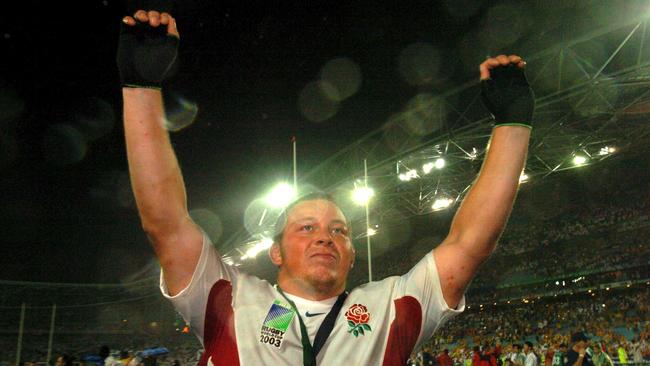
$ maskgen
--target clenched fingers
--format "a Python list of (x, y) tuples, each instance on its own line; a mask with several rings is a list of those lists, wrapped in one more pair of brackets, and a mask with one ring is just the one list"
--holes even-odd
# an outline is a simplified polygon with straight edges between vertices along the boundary
[(480, 77), (481, 80), (486, 80), (490, 78), (490, 70), (502, 66), (515, 65), (523, 69), (525, 67), (526, 63), (520, 56), (516, 55), (499, 55), (495, 57), (491, 57), (487, 59), (479, 65)]
[(157, 11), (153, 10), (152, 11), (138, 10), (131, 16), (125, 16), (122, 20), (123, 23), (130, 26), (135, 26), (137, 22), (143, 23), (147, 23), (153, 27), (157, 27), (161, 25), (166, 26), (168, 34), (179, 37), (175, 19), (168, 13), (165, 12), (161, 13)]

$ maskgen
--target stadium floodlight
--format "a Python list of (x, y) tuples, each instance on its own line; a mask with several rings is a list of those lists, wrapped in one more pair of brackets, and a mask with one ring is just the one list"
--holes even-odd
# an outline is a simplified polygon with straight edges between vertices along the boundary
[(573, 161), (574, 165), (579, 166), (586, 164), (587, 160), (588, 159), (584, 156), (580, 155), (575, 155), (573, 159)]
[(409, 170), (405, 173), (401, 174), (398, 176), (401, 181), (409, 181), (416, 178), (419, 178), (419, 175), (418, 175), (416, 170), (414, 169), (410, 169), (412, 170)]
[(266, 197), (266, 202), (273, 207), (282, 208), (287, 206), (290, 202), (294, 200), (296, 196), (296, 192), (292, 186), (286, 183), (280, 183), (276, 185)]
[(448, 208), (454, 201), (453, 199), (449, 198), (439, 198), (434, 201), (432, 208), (435, 211), (439, 211)]
[(430, 173), (433, 169), (434, 167), (434, 163), (432, 162), (427, 163), (423, 164), (422, 169), (422, 170), (425, 175)]
[(372, 188), (363, 186), (356, 188), (353, 192), (352, 197), (354, 202), (360, 205), (366, 205), (374, 195), (374, 191)]
[(471, 152), (467, 153), (467, 156), (469, 160), (475, 160), (478, 156), (478, 151), (476, 147), (473, 147)]
[(434, 165), (436, 169), (441, 169), (445, 167), (446, 162), (443, 158), (439, 158), (435, 161)]
[(603, 156), (615, 153), (616, 152), (616, 148), (608, 146), (603, 146), (599, 151), (599, 155)]
[(422, 166), (422, 170), (425, 175), (430, 173), (434, 168), (437, 169), (443, 169), (446, 163), (444, 159), (443, 158), (439, 158), (432, 162), (426, 163)]
[(248, 249), (245, 253), (241, 258), (241, 260), (245, 260), (247, 259), (256, 257), (259, 253), (265, 250), (270, 248), (273, 243), (273, 240), (269, 238), (263, 238), (258, 242)]
[(529, 176), (524, 172), (522, 172), (520, 176), (519, 181), (520, 184), (523, 183), (527, 182), (529, 180)]
[(399, 174), (398, 178), (402, 181), (408, 182), (409, 181), (416, 178), (419, 178), (419, 175), (418, 175), (416, 170), (414, 169), (410, 169), (412, 170), (408, 170), (406, 173), (400, 174)]

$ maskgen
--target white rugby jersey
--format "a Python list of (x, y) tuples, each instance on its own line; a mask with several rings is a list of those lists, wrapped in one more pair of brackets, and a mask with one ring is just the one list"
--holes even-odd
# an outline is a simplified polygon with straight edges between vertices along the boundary
[[(266, 281), (239, 271), (223, 262), (205, 234), (202, 252), (190, 284), (175, 296), (169, 296), (162, 275), (160, 285), (163, 295), (170, 299), (202, 343), (206, 350), (198, 364), (202, 366), (233, 365), (251, 366), (266, 365), (302, 365), (303, 353), (298, 316), (276, 288)], [(464, 310), (464, 297), (456, 310), (449, 308), (444, 301), (433, 255), (429, 253), (406, 274), (363, 285), (352, 290), (344, 302), (331, 333), (317, 357), (317, 365), (404, 365), (413, 349), (421, 343), (429, 339), (437, 328), (450, 318)]]

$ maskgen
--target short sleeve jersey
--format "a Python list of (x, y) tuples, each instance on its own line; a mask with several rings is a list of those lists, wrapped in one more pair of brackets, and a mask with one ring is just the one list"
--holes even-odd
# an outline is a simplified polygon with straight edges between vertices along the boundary
[(554, 353), (551, 365), (554, 366), (564, 366), (565, 364), (565, 354), (559, 350)]
[[(266, 281), (244, 273), (222, 261), (208, 238), (204, 236), (202, 252), (189, 285), (177, 294), (169, 296), (161, 273), (161, 292), (168, 297), (202, 343), (205, 351), (199, 362), (200, 366), (235, 365), (302, 365), (303, 353), (300, 328), (296, 313), (274, 286)], [(414, 348), (430, 338), (436, 329), (449, 319), (464, 310), (464, 297), (456, 309), (449, 308), (444, 301), (433, 255), (429, 253), (404, 276), (395, 276), (360, 286), (349, 293), (336, 319), (332, 331), (317, 356), (317, 365), (404, 365)]]

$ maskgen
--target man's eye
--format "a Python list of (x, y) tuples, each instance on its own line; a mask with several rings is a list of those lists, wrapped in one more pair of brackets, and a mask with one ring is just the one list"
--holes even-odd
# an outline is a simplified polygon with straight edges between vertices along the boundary
[(344, 228), (334, 228), (331, 230), (333, 234), (343, 235), (347, 235), (347, 230)]
[(312, 225), (304, 225), (301, 227), (301, 231), (305, 231), (310, 232), (314, 230), (314, 226)]

